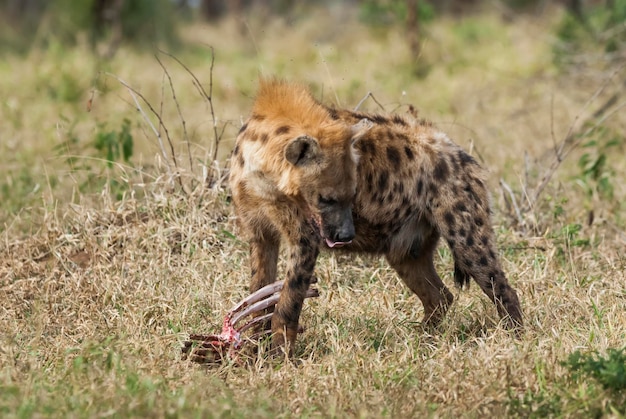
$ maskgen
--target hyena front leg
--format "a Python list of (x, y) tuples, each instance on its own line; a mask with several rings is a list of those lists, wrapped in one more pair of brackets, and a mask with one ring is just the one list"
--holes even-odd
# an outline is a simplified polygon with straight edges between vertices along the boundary
[(319, 253), (320, 241), (319, 235), (309, 223), (304, 223), (296, 233), (291, 232), (288, 241), (288, 262), (286, 282), (272, 316), (272, 326), (273, 338), (272, 345), (274, 350), (286, 352), (288, 356), (292, 356), (297, 335), (300, 316), (305, 296), (311, 282), (317, 257)]
[(251, 275), (250, 292), (252, 293), (267, 285), (277, 281), (277, 267), (280, 245), (280, 238), (277, 234), (265, 233), (254, 237), (250, 241), (250, 263)]
[[(278, 233), (266, 232), (258, 232), (252, 238), (249, 243), (250, 247), (250, 267), (251, 273), (250, 294), (277, 280), (277, 268), (280, 245), (280, 237)], [(270, 329), (270, 321), (265, 321), (258, 324), (255, 328), (257, 332), (263, 332)], [(255, 316), (259, 316), (273, 312), (273, 308), (271, 307), (264, 311), (258, 312)]]

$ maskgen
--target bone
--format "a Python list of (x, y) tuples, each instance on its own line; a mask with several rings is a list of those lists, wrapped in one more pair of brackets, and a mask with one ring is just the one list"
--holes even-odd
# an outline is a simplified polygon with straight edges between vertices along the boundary
[(241, 333), (242, 333), (251, 327), (259, 323), (261, 323), (268, 320), (272, 317), (273, 313), (270, 312), (260, 316), (255, 317), (251, 320), (246, 323), (237, 330)]
[(257, 302), (263, 299), (268, 296), (276, 293), (282, 290), (284, 285), (284, 281), (277, 281), (262, 288), (253, 293), (244, 299), (234, 307), (228, 313), (232, 315), (248, 306)]
[(242, 310), (234, 314), (231, 318), (231, 324), (234, 326), (243, 318), (250, 314), (256, 313), (275, 305), (278, 301), (280, 297), (280, 294), (274, 294), (246, 307)]
[[(222, 331), (220, 334), (205, 335), (201, 334), (191, 334), (188, 341), (184, 342), (182, 350), (184, 359), (188, 358), (194, 362), (217, 362), (223, 359), (226, 355), (235, 361), (238, 357), (238, 351), (242, 343), (241, 333), (258, 324), (271, 319), (273, 313), (268, 313), (256, 316), (246, 322), (238, 328), (234, 326), (248, 315), (255, 314), (274, 306), (280, 300), (280, 292), (284, 286), (284, 281), (279, 281), (262, 288), (244, 299), (229, 311), (224, 320)], [(252, 340), (257, 340), (263, 336), (271, 334), (271, 330), (262, 330), (252, 335)], [(316, 288), (309, 288), (304, 298), (314, 298), (320, 295)], [(317, 283), (317, 279), (313, 276), (311, 283)], [(193, 348), (193, 342), (199, 342), (197, 347)], [(301, 333), (303, 329), (300, 325), (297, 332)]]
[[(259, 316), (254, 317), (250, 320), (238, 328), (237, 329), (238, 333), (243, 333), (251, 327), (257, 324), (268, 320), (272, 318), (273, 313), (266, 313), (266, 314)], [(306, 298), (314, 298), (320, 295), (318, 290), (314, 288), (307, 290)], [(256, 312), (257, 311), (255, 307), (251, 306), (252, 312)], [(262, 309), (257, 310), (261, 311)]]
[[(244, 299), (229, 311), (229, 313), (233, 314), (244, 308), (261, 300), (268, 296), (281, 291), (284, 286), (285, 281), (277, 281), (273, 283), (261, 288)], [(315, 284), (318, 282), (316, 277), (314, 275), (311, 279), (310, 283)]]
[[(241, 311), (233, 315), (230, 320), (233, 327), (237, 326), (236, 325), (242, 318), (254, 313), (259, 312), (273, 306), (277, 303), (280, 297), (280, 293), (276, 293), (242, 309)], [(305, 298), (311, 298), (319, 296), (319, 292), (316, 288), (312, 288), (307, 291)], [(242, 331), (238, 329), (240, 332)]]

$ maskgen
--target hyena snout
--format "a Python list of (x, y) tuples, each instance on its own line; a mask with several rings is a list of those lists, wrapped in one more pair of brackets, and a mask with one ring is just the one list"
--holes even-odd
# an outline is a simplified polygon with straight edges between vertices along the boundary
[(322, 233), (327, 245), (332, 248), (335, 247), (340, 247), (350, 243), (355, 237), (355, 231), (351, 209), (349, 208), (322, 215), (323, 223), (323, 229)]
[(344, 222), (338, 230), (333, 238), (337, 242), (350, 242), (354, 239), (355, 235), (355, 231), (353, 221), (351, 215), (348, 220), (347, 218)]

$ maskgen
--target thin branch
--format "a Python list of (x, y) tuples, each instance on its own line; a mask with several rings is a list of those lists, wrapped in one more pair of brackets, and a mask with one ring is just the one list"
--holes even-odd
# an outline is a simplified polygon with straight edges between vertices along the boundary
[(214, 139), (215, 147), (213, 151), (212, 159), (216, 160), (221, 139), (221, 135), (219, 133), (217, 127), (218, 123), (215, 113), (212, 96), (213, 92), (213, 72), (215, 60), (215, 54), (213, 46), (209, 46), (211, 53), (211, 63), (209, 71), (209, 92), (206, 91), (202, 84), (195, 75), (182, 61), (172, 54), (164, 50), (158, 49), (159, 52), (171, 58), (175, 61), (192, 77), (192, 81), (199, 93), (207, 102), (210, 109), (213, 126)]
[(529, 155), (527, 151), (525, 151), (524, 154), (524, 182), (522, 186), (523, 190), (522, 189), (524, 201), (525, 199), (528, 204), (529, 197), (528, 190), (529, 190), (530, 180), (530, 166)]
[(371, 92), (372, 91), (368, 91), (366, 95), (359, 102), (353, 110), (358, 111), (360, 107), (368, 98), (372, 98), (373, 101), (380, 107), (382, 111), (386, 111), (383, 105), (377, 100)]
[(158, 141), (163, 158), (167, 161), (169, 160), (165, 149), (161, 135), (143, 109), (138, 101), (137, 96), (139, 96), (150, 108), (153, 113), (158, 116), (147, 101), (142, 95), (129, 85), (123, 80), (117, 76), (110, 73), (106, 73), (104, 74), (115, 79), (126, 88), (133, 99), (136, 108), (141, 114), (143, 118), (152, 130)]
[[(613, 72), (586, 102), (572, 123), (565, 137), (561, 142), (555, 152), (554, 158), (543, 178), (535, 190), (532, 198), (528, 200), (528, 208), (524, 209), (530, 209), (535, 206), (544, 190), (563, 161), (583, 140), (589, 134), (603, 122), (611, 116), (618, 110), (625, 106), (624, 102), (614, 108), (610, 113), (605, 114), (609, 107), (617, 100), (615, 96), (619, 96), (617, 92), (593, 114), (591, 118), (586, 121), (588, 123), (595, 119), (593, 126), (580, 135), (575, 130), (580, 116), (598, 97), (605, 89), (609, 83), (617, 74), (623, 70), (624, 66), (621, 66)], [(569, 143), (570, 147), (564, 152), (565, 148)], [(578, 135), (578, 139), (574, 139)]]
[[(143, 95), (119, 77), (111, 73), (106, 73), (104, 74), (115, 79), (126, 88), (133, 99), (137, 110), (139, 111), (144, 119), (148, 124), (157, 138), (161, 151), (163, 157), (167, 165), (169, 174), (171, 175), (172, 171), (169, 165), (169, 161), (161, 135), (141, 106), (137, 98), (138, 96), (146, 104), (152, 113), (158, 120), (161, 128), (162, 126), (172, 153), (171, 157), (177, 171), (178, 167), (173, 145), (166, 126), (163, 122), (161, 115), (157, 112)], [(179, 184), (182, 188), (182, 182), (178, 176), (177, 176)]]
[(213, 161), (215, 161), (217, 157), (218, 150), (221, 137), (218, 133), (217, 128), (217, 121), (214, 110), (212, 97), (213, 93), (213, 73), (215, 57), (214, 47), (210, 46), (211, 52), (211, 62), (209, 74), (209, 103), (212, 117), (214, 134), (215, 146), (213, 156)]
[(323, 65), (327, 75), (329, 82), (330, 87), (335, 97), (336, 104), (340, 107), (341, 107), (341, 103), (339, 97), (335, 88), (333, 84), (333, 79), (330, 72), (327, 62), (320, 48), (317, 48), (318, 53), (320, 57), (320, 60)]
[(190, 167), (190, 171), (193, 172), (193, 164), (190, 146), (190, 143), (186, 125), (186, 121), (182, 113), (179, 102), (178, 102), (172, 79), (167, 69), (160, 59), (158, 55), (159, 54), (155, 54), (155, 58), (163, 70), (168, 80), (172, 97), (176, 105), (177, 111), (182, 124), (183, 132), (183, 138), (187, 145), (188, 155)]
[(365, 96), (361, 99), (357, 105), (355, 106), (354, 111), (358, 111), (362, 104), (370, 97), (371, 93), (372, 92), (368, 91)]
[(589, 127), (586, 131), (582, 133), (576, 141), (572, 143), (570, 147), (562, 154), (564, 158), (568, 156), (584, 139), (603, 123), (615, 114), (621, 109), (626, 107), (626, 101), (623, 101), (617, 105), (611, 112), (607, 113), (600, 118), (595, 121), (593, 125)]
[[(164, 88), (165, 90), (164, 80), (163, 80), (165, 76), (163, 74), (162, 78), (161, 87), (161, 92), (159, 106), (159, 115), (163, 115), (164, 101)], [(163, 123), (160, 121), (159, 127), (159, 131), (160, 133), (162, 128), (165, 128)]]
[(515, 195), (509, 185), (505, 182), (503, 178), (500, 179), (500, 184), (503, 189), (508, 193), (510, 200), (511, 198), (511, 203), (515, 211), (518, 223), (521, 226), (525, 225), (524, 224), (520, 209), (518, 205), (516, 200)]

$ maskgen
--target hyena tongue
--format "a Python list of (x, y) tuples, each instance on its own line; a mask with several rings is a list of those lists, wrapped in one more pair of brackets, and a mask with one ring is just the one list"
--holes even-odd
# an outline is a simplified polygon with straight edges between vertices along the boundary
[(348, 244), (352, 243), (352, 241), (344, 242), (334, 242), (327, 238), (325, 238), (326, 243), (328, 247), (332, 248), (337, 247), (341, 247)]

